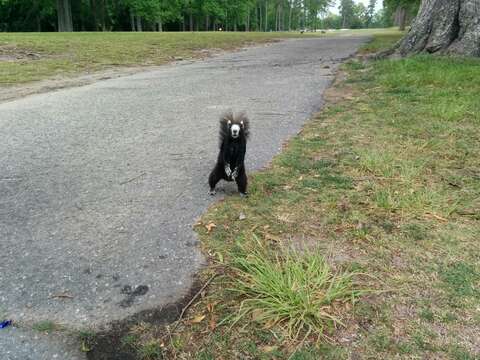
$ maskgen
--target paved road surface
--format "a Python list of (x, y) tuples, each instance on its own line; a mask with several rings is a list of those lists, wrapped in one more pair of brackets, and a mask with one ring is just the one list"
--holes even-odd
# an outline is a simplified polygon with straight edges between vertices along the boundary
[[(0, 126), (2, 137), (0, 146), (0, 314), (13, 319), (23, 327), (0, 331), (0, 358), (5, 359), (52, 359), (65, 345), (26, 330), (35, 322), (49, 320), (73, 329), (89, 326), (98, 327), (146, 309), (157, 307), (173, 301), (186, 292), (203, 260), (191, 225), (213, 200), (207, 194), (206, 179), (216, 157), (218, 118), (224, 109), (246, 110), (251, 118), (253, 135), (247, 153), (247, 167), (249, 171), (261, 168), (278, 152), (284, 140), (298, 131), (309, 115), (321, 106), (321, 97), (339, 63), (352, 54), (366, 38), (354, 37), (336, 37), (285, 41), (191, 63), (169, 65), (157, 70), (100, 82), (92, 85), (33, 96), (0, 105)], [(227, 194), (234, 193), (234, 187), (229, 185), (223, 187)], [(129, 286), (138, 296), (126, 294)], [(70, 359), (83, 357), (72, 353)]]

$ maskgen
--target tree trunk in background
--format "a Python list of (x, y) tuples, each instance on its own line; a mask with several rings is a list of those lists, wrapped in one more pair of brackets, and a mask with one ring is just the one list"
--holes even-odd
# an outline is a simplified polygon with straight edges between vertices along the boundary
[(39, 13), (37, 12), (36, 18), (36, 22), (37, 32), (41, 32), (41, 19)]
[(268, 1), (265, 1), (265, 12), (264, 16), (265, 20), (265, 24), (264, 31), (267, 32), (268, 28)]
[(290, 1), (289, 2), (289, 10), (288, 27), (288, 31), (291, 31), (292, 15), (293, 7)]
[(209, 14), (206, 14), (205, 25), (206, 31), (209, 31), (209, 24), (210, 26), (209, 21)]
[(404, 31), (405, 30), (406, 22), (406, 14), (407, 16), (406, 10), (404, 7), (400, 6), (396, 9), (394, 17), (394, 24), (398, 26), (400, 31)]
[(142, 32), (142, 19), (141, 17), (137, 15), (136, 18), (136, 28), (138, 32)]
[(275, 31), (278, 31), (279, 27), (280, 29), (279, 22), (280, 24), (279, 17), (279, 13), (280, 7), (277, 5), (275, 8)]
[(247, 17), (245, 27), (245, 31), (248, 32), (250, 31), (250, 15), (251, 9), (248, 9), (247, 13)]
[(135, 16), (132, 9), (130, 9), (130, 17), (131, 31), (134, 32), (135, 32), (136, 28), (135, 30)]
[(418, 14), (414, 21), (410, 30), (398, 46), (398, 52), (403, 56), (420, 52), (437, 53), (451, 53), (469, 56), (480, 56), (480, 0), (423, 0)]
[(193, 32), (194, 31), (193, 26), (193, 15), (192, 11), (190, 11), (189, 16), (189, 31)]
[(285, 22), (284, 9), (283, 4), (282, 2), (280, 9), (280, 31), (284, 31), (285, 29)]
[[(94, 25), (94, 30), (97, 31), (98, 27), (98, 22), (97, 11), (96, 0), (91, 0), (90, 3), (90, 5), (93, 17)], [(134, 30), (135, 29), (131, 30), (134, 31)]]
[(163, 32), (163, 26), (162, 21), (163, 20), (159, 19), (157, 21), (158, 30), (159, 32)]
[(101, 3), (101, 27), (102, 31), (106, 31), (106, 23), (105, 19), (106, 15), (106, 7), (105, 0), (102, 0)]
[(73, 31), (73, 25), (70, 0), (56, 0), (57, 5), (58, 27), (58, 32), (69, 32)]
[(262, 27), (262, 12), (260, 7), (258, 5), (256, 8), (257, 22), (257, 26), (256, 30), (259, 31), (261, 31)]

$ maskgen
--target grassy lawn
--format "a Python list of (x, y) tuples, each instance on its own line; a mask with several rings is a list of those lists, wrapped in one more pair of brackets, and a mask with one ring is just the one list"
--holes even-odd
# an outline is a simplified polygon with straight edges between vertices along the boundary
[(223, 33), (219, 32), (199, 33), (95, 33), (0, 33), (0, 86), (19, 84), (61, 76), (70, 76), (98, 71), (123, 66), (139, 66), (160, 65), (178, 58), (186, 59), (205, 56), (208, 50), (229, 50), (254, 43), (263, 43), (282, 38), (316, 36), (361, 34), (370, 35), (384, 30), (357, 30), (345, 32), (337, 32), (325, 34), (319, 33), (311, 33), (301, 34), (297, 32), (287, 33), (251, 33), (233, 32)]
[[(212, 207), (197, 225), (205, 253), (210, 257), (210, 265), (201, 276), (205, 280), (214, 278), (178, 323), (166, 329), (138, 323), (121, 342), (144, 359), (279, 359), (478, 359), (480, 355), (480, 198), (480, 60), (419, 56), (400, 60), (383, 60), (365, 64), (354, 60), (344, 66), (344, 75), (328, 93), (326, 108), (309, 122), (301, 133), (290, 141), (282, 154), (275, 158), (270, 168), (251, 177), (251, 196), (247, 199), (230, 197)], [(399, 38), (391, 35), (378, 37), (369, 47), (376, 49)]]

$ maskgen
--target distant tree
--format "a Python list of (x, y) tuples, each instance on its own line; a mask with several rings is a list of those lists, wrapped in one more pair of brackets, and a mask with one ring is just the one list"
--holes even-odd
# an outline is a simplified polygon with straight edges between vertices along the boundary
[(370, 0), (366, 13), (366, 18), (365, 27), (369, 28), (372, 25), (373, 19), (375, 15), (375, 11), (377, 0)]
[(340, 14), (342, 18), (342, 28), (348, 28), (352, 24), (354, 17), (354, 4), (353, 0), (341, 0), (340, 5)]
[(322, 27), (326, 29), (340, 29), (342, 26), (342, 17), (339, 15), (329, 12), (326, 17), (322, 20)]
[(69, 32), (73, 31), (72, 9), (70, 0), (56, 0), (57, 7), (58, 27), (58, 31), (63, 32)]
[(0, 31), (100, 31), (130, 31), (195, 30), (214, 30), (265, 31), (279, 31), (306, 28), (316, 29), (323, 25), (328, 7), (332, 0), (0, 0)]
[(418, 11), (420, 0), (384, 0), (384, 7), (387, 11), (387, 15), (393, 16), (393, 23), (400, 28), (401, 31), (403, 31), (408, 23), (415, 15)]
[(363, 3), (357, 3), (359, 4), (354, 4), (353, 11), (353, 15), (351, 19), (349, 27), (353, 29), (357, 29), (366, 27), (367, 19), (367, 9)]

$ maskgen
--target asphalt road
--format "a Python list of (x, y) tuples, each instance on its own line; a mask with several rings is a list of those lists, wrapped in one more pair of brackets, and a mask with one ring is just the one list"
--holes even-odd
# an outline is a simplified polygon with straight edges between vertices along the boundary
[[(208, 194), (207, 177), (217, 155), (218, 116), (226, 109), (246, 110), (251, 119), (252, 137), (247, 150), (247, 172), (262, 168), (280, 150), (282, 142), (299, 130), (310, 114), (320, 108), (322, 95), (339, 63), (352, 54), (366, 38), (354, 37), (334, 37), (286, 41), (227, 54), (201, 61), (168, 65), (157, 70), (100, 82), (91, 85), (32, 96), (0, 105), (0, 255), (0, 316), (14, 319), (20, 327), (0, 331), (0, 357), (8, 359), (53, 359), (53, 354), (64, 352), (64, 343), (25, 330), (40, 321), (49, 320), (71, 329), (103, 326), (115, 320), (174, 301), (188, 290), (203, 260), (192, 225), (213, 200)], [(235, 196), (235, 186), (219, 184), (226, 194)], [(70, 359), (79, 358), (83, 355), (71, 353)]]

